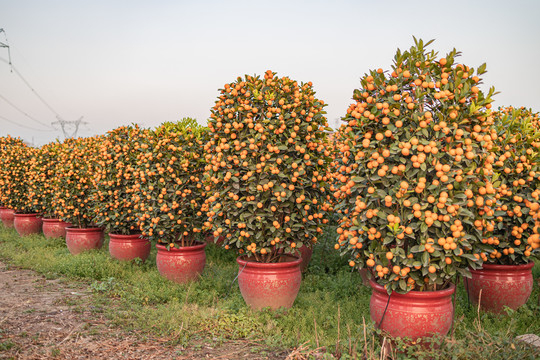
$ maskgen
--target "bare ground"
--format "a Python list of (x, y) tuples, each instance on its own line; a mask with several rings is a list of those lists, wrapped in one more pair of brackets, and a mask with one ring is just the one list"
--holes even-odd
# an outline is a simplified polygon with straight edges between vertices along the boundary
[(0, 261), (0, 359), (179, 359), (217, 359), (222, 360), (245, 359), (301, 359), (305, 357), (296, 350), (291, 353), (266, 351), (261, 345), (247, 341), (232, 341), (217, 345), (211, 342), (200, 342), (187, 348), (175, 344), (174, 339), (158, 338), (149, 338), (147, 334), (129, 332), (108, 323), (99, 308), (92, 301), (93, 296), (88, 285), (62, 279), (50, 280), (32, 271), (12, 267)]

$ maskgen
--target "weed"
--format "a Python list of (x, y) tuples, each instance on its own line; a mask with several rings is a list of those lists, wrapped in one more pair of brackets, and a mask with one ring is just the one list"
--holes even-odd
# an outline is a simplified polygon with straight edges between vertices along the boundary
[(95, 292), (103, 292), (112, 291), (116, 285), (114, 277), (110, 277), (105, 281), (95, 281), (90, 285), (90, 289)]
[(10, 340), (4, 342), (0, 342), (0, 351), (7, 351), (14, 347), (16, 345)]

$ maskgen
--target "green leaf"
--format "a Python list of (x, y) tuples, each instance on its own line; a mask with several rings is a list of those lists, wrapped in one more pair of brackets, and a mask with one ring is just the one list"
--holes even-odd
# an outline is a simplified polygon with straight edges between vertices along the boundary
[(479, 74), (480, 75), (485, 73), (486, 71), (486, 63), (483, 63), (483, 64), (479, 66), (477, 70), (477, 74)]
[(400, 286), (401, 290), (406, 291), (407, 289), (407, 285), (405, 280), (404, 279), (400, 279), (399, 282), (399, 288)]
[(425, 268), (426, 267), (429, 265), (429, 261), (430, 257), (428, 252), (424, 252), (422, 255), (422, 264)]

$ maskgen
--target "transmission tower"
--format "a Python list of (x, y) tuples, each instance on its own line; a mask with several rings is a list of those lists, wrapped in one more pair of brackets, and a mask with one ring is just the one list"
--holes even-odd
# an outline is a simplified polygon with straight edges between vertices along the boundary
[(4, 33), (4, 37), (6, 38), (6, 43), (0, 42), (0, 48), (7, 48), (8, 54), (9, 63), (10, 67), (12, 65), (11, 62), (10, 48), (8, 44), (7, 37), (7, 36), (3, 28), (0, 28), (0, 33)]
[[(77, 135), (80, 125), (83, 124), (85, 125), (89, 123), (82, 121), (83, 117), (81, 116), (78, 120), (72, 121), (68, 121), (63, 119), (59, 116), (55, 116), (58, 120), (56, 122), (52, 122), (51, 125), (60, 125), (60, 127), (66, 139), (69, 138), (77, 137)], [(68, 132), (71, 127), (72, 131)]]

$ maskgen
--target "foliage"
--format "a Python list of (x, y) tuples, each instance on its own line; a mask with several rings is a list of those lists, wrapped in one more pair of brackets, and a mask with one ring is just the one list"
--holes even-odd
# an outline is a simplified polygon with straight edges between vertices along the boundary
[(14, 138), (10, 136), (0, 137), (0, 206), (9, 206), (10, 198), (12, 193), (11, 189), (14, 184), (10, 170), (12, 163), (12, 157), (13, 147), (23, 147), (25, 146), (23, 142), (20, 138)]
[(540, 130), (538, 126), (539, 114), (523, 108), (517, 109), (509, 107), (500, 109), (493, 114), (498, 135), (492, 151), (495, 158), (494, 168), (499, 176), (495, 184), (497, 201), (495, 205), (494, 219), (490, 223), (490, 230), (477, 246), (483, 250), (490, 253), (488, 261), (492, 263), (512, 265), (528, 263), (532, 256), (540, 257), (539, 213), (540, 205), (540, 177), (539, 166)]
[(39, 197), (37, 184), (39, 176), (39, 172), (36, 166), (37, 160), (39, 156), (39, 149), (27, 146), (21, 139), (17, 138), (8, 137), (2, 139), (2, 150), (0, 163), (3, 182), (3, 197), (0, 202), (19, 213), (37, 213), (40, 209)]
[(138, 180), (134, 174), (137, 170), (138, 156), (141, 152), (141, 141), (149, 133), (135, 125), (121, 127), (108, 132), (98, 150), (98, 160), (95, 167), (94, 186), (95, 193), (93, 195), (96, 201), (92, 201), (96, 226), (102, 227), (108, 232), (117, 234), (128, 235), (139, 231), (137, 224), (138, 219), (135, 213), (132, 195)]
[(336, 207), (343, 215), (336, 248), (351, 257), (350, 265), (359, 268), (367, 267), (372, 270), (378, 283), (385, 286), (388, 292), (396, 291), (403, 293), (413, 290), (434, 290), (444, 288), (458, 273), (469, 276), (468, 267), (478, 268), (485, 253), (471, 253), (472, 242), (481, 237), (483, 231), (474, 227), (474, 221), (486, 217), (495, 191), (490, 181), (493, 158), (486, 156), (492, 140), (496, 136), (486, 110), (491, 107), (492, 87), (486, 97), (479, 88), (486, 65), (480, 65), (475, 76), (473, 69), (455, 62), (460, 53), (454, 50), (438, 60), (436, 51), (428, 52), (423, 41), (414, 39), (416, 44), (406, 52), (396, 51), (391, 73), (378, 69), (362, 76), (360, 89), (354, 90), (353, 100), (343, 120), (346, 124), (341, 128), (340, 154), (335, 162), (337, 168), (335, 196), (341, 202)]
[(36, 180), (36, 195), (38, 199), (37, 204), (38, 208), (38, 212), (42, 214), (44, 218), (53, 218), (55, 213), (54, 206), (56, 194), (58, 191), (58, 182), (57, 169), (60, 161), (59, 156), (62, 145), (58, 141), (43, 145), (38, 151), (35, 166), (37, 179)]
[(171, 247), (193, 245), (201, 233), (205, 219), (204, 203), (206, 199), (206, 192), (202, 183), (202, 179), (205, 165), (203, 146), (207, 139), (207, 129), (197, 124), (196, 120), (189, 118), (185, 118), (176, 123), (165, 123), (148, 134), (140, 146), (141, 150), (138, 155), (137, 170), (134, 174), (137, 183), (134, 187), (133, 200), (139, 221), (139, 226), (143, 235), (151, 240)]
[(95, 172), (94, 168), (97, 161), (97, 155), (99, 147), (103, 140), (103, 136), (95, 136), (95, 137), (67, 139), (63, 142), (59, 154), (60, 161), (57, 174), (58, 186), (55, 199), (53, 204), (56, 216), (78, 228), (86, 228), (95, 227), (94, 212), (95, 205), (93, 203), (96, 199), (92, 196), (95, 191), (92, 179)]
[(211, 117), (207, 122), (212, 136), (206, 147), (208, 190), (213, 193), (209, 198), (210, 208), (207, 226), (212, 228), (215, 236), (225, 235), (224, 247), (228, 248), (232, 246), (262, 262), (278, 261), (281, 251), (292, 252), (304, 245), (309, 246), (316, 241), (322, 230), (319, 225), (325, 222), (324, 213), (329, 207), (325, 202), (327, 198), (327, 167), (331, 160), (326, 131), (329, 130), (324, 113), (324, 102), (316, 98), (311, 82), (301, 84), (286, 77), (277, 77), (275, 72), (267, 71), (262, 79), (258, 76), (245, 76), (225, 85), (211, 111)]

